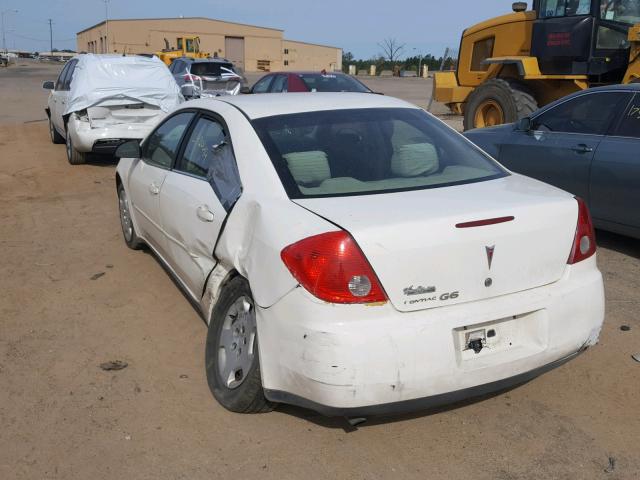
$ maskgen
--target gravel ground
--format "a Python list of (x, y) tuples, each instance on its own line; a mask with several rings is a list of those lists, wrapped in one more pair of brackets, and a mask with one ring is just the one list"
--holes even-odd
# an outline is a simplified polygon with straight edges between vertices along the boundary
[[(89, 164), (72, 168), (66, 161), (63, 145), (51, 145), (42, 109), (47, 95), (38, 88), (43, 79), (52, 79), (60, 67), (23, 62), (0, 72), (0, 414), (0, 479), (178, 479), (235, 478), (285, 479), (310, 478), (379, 479), (387, 478), (444, 479), (640, 479), (640, 366), (630, 355), (640, 351), (640, 244), (635, 240), (599, 232), (599, 263), (606, 281), (607, 314), (600, 344), (575, 360), (518, 388), (487, 398), (420, 414), (374, 419), (354, 430), (342, 419), (328, 419), (309, 411), (285, 406), (268, 415), (244, 416), (226, 412), (209, 394), (204, 373), (205, 325), (152, 254), (127, 250), (119, 229), (112, 160), (96, 158)], [(370, 79), (376, 89), (418, 102), (430, 89), (427, 81), (415, 79)], [(127, 369), (103, 372), (98, 365), (109, 360), (127, 361)]]

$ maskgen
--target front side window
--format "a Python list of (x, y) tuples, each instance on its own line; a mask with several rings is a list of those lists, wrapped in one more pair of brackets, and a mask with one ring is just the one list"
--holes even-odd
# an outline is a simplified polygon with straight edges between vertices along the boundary
[(273, 82), (271, 89), (272, 94), (273, 93), (279, 93), (286, 92), (287, 90), (287, 76), (285, 75), (278, 75)]
[(508, 175), (500, 166), (463, 138), (421, 110), (405, 108), (381, 109), (334, 110), (275, 116), (254, 120), (253, 124), (273, 163), (290, 198), (323, 197), (369, 194), (430, 188), (488, 180)]
[(621, 23), (629, 25), (633, 25), (640, 22), (640, 0), (601, 0), (600, 7), (600, 18), (608, 21)]
[(620, 122), (615, 133), (616, 136), (640, 138), (640, 95), (636, 95), (633, 101), (629, 105)]
[(64, 79), (64, 83), (62, 89), (66, 91), (69, 91), (75, 68), (78, 62), (77, 60), (71, 60), (69, 63), (69, 68), (66, 73)]
[(206, 118), (199, 118), (187, 142), (182, 157), (177, 166), (176, 170), (200, 177), (207, 180), (211, 185), (216, 195), (225, 209), (229, 210), (241, 194), (241, 185), (238, 171), (230, 141), (226, 131), (220, 123), (212, 119)]
[(64, 80), (65, 77), (71, 65), (70, 63), (67, 63), (64, 67), (59, 75), (55, 85), (55, 90), (58, 91), (63, 90)]
[(266, 76), (257, 82), (254, 86), (252, 90), (253, 93), (267, 93), (269, 89), (269, 86), (271, 82), (273, 77), (271, 76)]
[(604, 135), (612, 121), (620, 112), (622, 102), (628, 101), (629, 94), (625, 92), (604, 92), (581, 95), (549, 109), (533, 119), (532, 124), (534, 130), (582, 134)]
[(541, 0), (540, 5), (540, 10), (539, 14), (540, 18), (548, 18), (570, 16), (589, 15), (591, 12), (591, 0)]
[(492, 56), (495, 42), (495, 37), (491, 37), (486, 39), (475, 42), (473, 49), (471, 64), (471, 71), (487, 71), (490, 65), (486, 64), (483, 64), (484, 60)]
[(166, 169), (170, 168), (175, 158), (183, 135), (193, 116), (192, 112), (185, 112), (172, 116), (160, 125), (148, 139), (144, 148), (143, 159), (148, 163)]
[(298, 75), (310, 92), (353, 92), (364, 93), (371, 92), (368, 88), (358, 81), (346, 75), (328, 73), (320, 74), (310, 73), (312, 74), (302, 74)]

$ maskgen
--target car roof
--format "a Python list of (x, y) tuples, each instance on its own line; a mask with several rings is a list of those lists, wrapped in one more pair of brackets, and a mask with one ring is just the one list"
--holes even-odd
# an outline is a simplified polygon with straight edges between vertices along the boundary
[(420, 109), (415, 105), (393, 97), (366, 93), (334, 92), (316, 92), (314, 93), (271, 93), (251, 95), (224, 96), (213, 99), (204, 99), (195, 101), (192, 105), (202, 108), (208, 107), (215, 111), (215, 104), (210, 102), (224, 102), (234, 106), (240, 110), (250, 119), (254, 119), (272, 116), (319, 111), (373, 108), (405, 108)]
[(173, 60), (183, 60), (192, 63), (232, 63), (231, 61), (225, 58), (216, 57), (206, 58), (194, 58), (184, 56), (186, 57), (178, 57)]
[(312, 74), (319, 75), (338, 75), (345, 76), (347, 75), (342, 72), (336, 72), (328, 71), (324, 72), (320, 71), (278, 71), (274, 72), (269, 72), (269, 74), (283, 74), (304, 75), (308, 75)]

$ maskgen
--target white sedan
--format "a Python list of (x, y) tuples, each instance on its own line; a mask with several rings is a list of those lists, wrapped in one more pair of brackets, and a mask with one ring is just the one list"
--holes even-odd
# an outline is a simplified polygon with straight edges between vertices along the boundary
[(129, 142), (118, 148), (117, 187), (124, 238), (131, 249), (149, 245), (199, 308), (209, 326), (206, 344), (206, 373), (212, 393), (225, 408), (238, 412), (264, 412), (279, 402), (300, 405), (328, 415), (357, 416), (420, 409), (498, 390), (527, 380), (570, 359), (597, 342), (604, 315), (603, 283), (596, 262), (594, 234), (587, 206), (580, 199), (546, 184), (509, 172), (456, 132), (415, 106), (390, 97), (344, 93), (320, 93), (226, 97), (188, 102), (168, 117), (141, 143)]

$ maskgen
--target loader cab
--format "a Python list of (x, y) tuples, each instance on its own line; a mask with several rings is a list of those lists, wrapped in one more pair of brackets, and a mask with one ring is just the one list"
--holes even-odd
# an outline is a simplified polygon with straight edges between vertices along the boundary
[(531, 55), (537, 57), (541, 72), (547, 75), (588, 75), (593, 83), (616, 83), (622, 81), (629, 61), (629, 50), (628, 33), (630, 26), (640, 22), (640, 0), (534, 0), (534, 6), (537, 16), (533, 26), (531, 45)]

